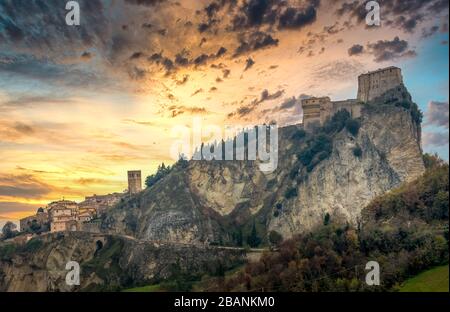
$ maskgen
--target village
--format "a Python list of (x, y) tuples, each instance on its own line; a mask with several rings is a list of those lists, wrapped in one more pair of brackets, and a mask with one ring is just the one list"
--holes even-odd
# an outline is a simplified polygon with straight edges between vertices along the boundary
[(108, 209), (112, 207), (122, 199), (129, 195), (139, 193), (142, 189), (142, 184), (141, 171), (128, 171), (128, 189), (121, 193), (113, 193), (105, 195), (94, 195), (86, 197), (84, 201), (78, 203), (74, 201), (65, 200), (55, 201), (50, 203), (44, 208), (39, 208), (35, 215), (29, 216), (20, 220), (20, 232), (24, 234), (19, 236), (23, 239), (30, 240), (35, 234), (60, 232), (69, 231), (75, 231), (92, 232), (96, 233), (100, 232), (100, 226), (99, 217)]

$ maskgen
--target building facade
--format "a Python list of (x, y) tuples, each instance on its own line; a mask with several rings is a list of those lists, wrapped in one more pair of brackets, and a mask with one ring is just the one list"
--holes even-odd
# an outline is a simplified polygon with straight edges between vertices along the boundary
[(62, 200), (63, 201), (54, 202), (48, 205), (48, 212), (49, 214), (51, 227), (50, 228), (51, 232), (70, 231), (77, 231), (78, 229), (77, 225), (78, 219), (78, 207), (77, 203), (72, 201)]
[(379, 96), (383, 94), (387, 91), (403, 83), (401, 69), (393, 66), (385, 68), (363, 74), (358, 77), (358, 90), (357, 99), (363, 102), (367, 102), (374, 99)]

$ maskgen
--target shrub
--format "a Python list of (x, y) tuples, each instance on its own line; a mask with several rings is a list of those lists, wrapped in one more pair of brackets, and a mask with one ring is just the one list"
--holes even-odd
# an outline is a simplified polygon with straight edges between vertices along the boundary
[(409, 101), (404, 100), (399, 102), (398, 101), (397, 105), (406, 109), (410, 109), (411, 105)]
[(357, 135), (359, 131), (360, 125), (359, 121), (355, 119), (348, 119), (345, 124), (345, 126), (348, 132), (355, 136)]
[(322, 128), (324, 132), (328, 134), (340, 132), (344, 127), (345, 126), (345, 122), (351, 117), (350, 113), (346, 110), (340, 110), (335, 114), (334, 114), (332, 118), (324, 124), (323, 128)]
[(298, 158), (303, 165), (305, 166), (309, 165), (312, 160), (314, 156), (314, 155), (310, 149), (305, 149), (299, 153)]
[(162, 163), (158, 168), (156, 174), (151, 175), (146, 178), (145, 183), (148, 188), (152, 187), (154, 185), (159, 181), (169, 174), (171, 171), (171, 167), (169, 166), (166, 167), (164, 163)]
[(313, 154), (316, 154), (323, 151), (330, 152), (331, 152), (332, 148), (332, 142), (331, 138), (327, 135), (322, 133), (317, 136), (314, 139), (311, 143), (311, 150)]
[(247, 241), (248, 245), (253, 248), (260, 246), (261, 240), (258, 235), (256, 228), (256, 225), (254, 220), (253, 223), (251, 234), (248, 236)]
[(362, 149), (358, 146), (357, 146), (353, 148), (353, 155), (358, 158), (360, 158), (362, 155)]
[(283, 240), (283, 236), (279, 233), (275, 231), (271, 231), (268, 238), (270, 243), (273, 245), (279, 245)]
[(290, 171), (289, 176), (291, 180), (292, 178), (292, 180), (296, 178), (299, 172), (299, 166), (294, 166), (294, 168)]
[(268, 181), (266, 187), (268, 189), (272, 189), (277, 183), (277, 179), (275, 178), (273, 179)]
[(323, 225), (324, 223), (324, 225), (328, 225), (330, 222), (330, 214), (328, 213), (326, 213), (324, 217)]
[(301, 129), (296, 130), (292, 136), (292, 139), (295, 140), (299, 140), (305, 137), (306, 135), (306, 134), (305, 130)]
[(292, 188), (288, 189), (285, 193), (285, 198), (288, 199), (298, 196), (298, 193), (296, 188)]

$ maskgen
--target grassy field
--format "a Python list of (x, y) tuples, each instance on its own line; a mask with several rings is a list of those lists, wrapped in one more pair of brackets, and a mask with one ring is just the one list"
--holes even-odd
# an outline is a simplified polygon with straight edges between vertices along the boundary
[(418, 275), (405, 281), (400, 288), (400, 292), (449, 292), (449, 265), (437, 267), (421, 273)]

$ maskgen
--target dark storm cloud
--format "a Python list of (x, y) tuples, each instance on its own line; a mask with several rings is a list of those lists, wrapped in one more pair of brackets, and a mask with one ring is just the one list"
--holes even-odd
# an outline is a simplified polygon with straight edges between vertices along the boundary
[[(395, 27), (411, 33), (416, 31), (418, 24), (425, 20), (436, 17), (434, 15), (448, 11), (448, 0), (384, 0), (380, 2), (380, 7), (382, 11), (382, 23), (387, 26)], [(336, 11), (337, 16), (349, 15), (355, 18), (358, 23), (364, 23), (367, 13), (365, 7), (368, 0), (364, 1), (340, 1), (342, 2)]]
[(315, 7), (312, 5), (303, 10), (296, 8), (290, 8), (286, 9), (284, 13), (282, 13), (279, 19), (279, 28), (282, 29), (287, 28), (292, 29), (301, 28), (307, 25), (311, 24), (316, 20), (317, 16), (317, 12)]
[(364, 50), (364, 47), (362, 45), (356, 44), (354, 45), (348, 49), (348, 55), (350, 56), (362, 54)]
[(70, 47), (76, 50), (83, 46), (90, 46), (95, 43), (104, 43), (104, 39), (107, 32), (107, 20), (104, 14), (104, 9), (103, 2), (99, 0), (79, 0), (80, 8), (83, 13), (82, 17), (83, 21), (82, 25), (75, 27), (67, 27), (65, 20), (66, 12), (65, 7), (66, 1), (52, 0), (31, 0), (27, 1), (7, 0), (0, 1), (0, 29), (4, 29), (6, 34), (5, 39), (7, 44), (18, 46), (35, 50), (50, 52), (58, 51), (61, 46)]
[(412, 57), (416, 56), (415, 51), (409, 49), (409, 45), (407, 41), (403, 40), (396, 36), (393, 40), (380, 40), (374, 43), (368, 43), (367, 48), (371, 54), (373, 54), (376, 62), (380, 62), (393, 60), (404, 57)]
[(235, 111), (228, 114), (228, 118), (231, 118), (236, 117), (241, 118), (246, 116), (253, 112), (258, 106), (260, 104), (266, 101), (278, 99), (280, 97), (284, 94), (284, 90), (279, 90), (274, 93), (271, 93), (266, 89), (261, 92), (260, 98), (254, 100), (248, 104), (240, 107)]
[(199, 55), (194, 58), (190, 59), (190, 53), (187, 49), (183, 49), (182, 51), (176, 54), (174, 60), (173, 60), (166, 56), (161, 52), (152, 54), (148, 59), (148, 62), (163, 66), (168, 74), (173, 72), (182, 67), (192, 66), (196, 67), (206, 65), (211, 61), (217, 60), (222, 57), (227, 53), (227, 49), (224, 47), (220, 47), (216, 53), (210, 54), (203, 53)]
[(249, 33), (241, 35), (239, 39), (240, 44), (235, 51), (234, 56), (239, 56), (246, 53), (278, 45), (279, 41), (278, 39), (274, 39), (271, 35), (260, 31)]
[(449, 103), (447, 102), (443, 102), (431, 101), (428, 105), (427, 110), (425, 114), (425, 124), (428, 125), (433, 125), (435, 126), (449, 128)]

